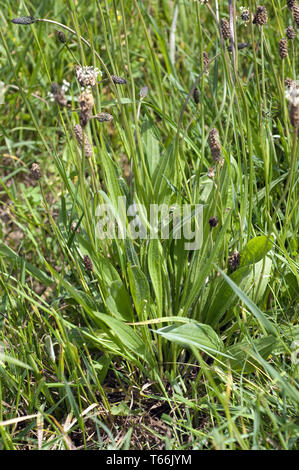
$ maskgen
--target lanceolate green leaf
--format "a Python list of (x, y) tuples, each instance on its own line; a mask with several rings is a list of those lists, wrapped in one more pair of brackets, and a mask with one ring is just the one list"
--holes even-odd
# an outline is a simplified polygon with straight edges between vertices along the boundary
[[(219, 281), (219, 285), (218, 289), (215, 293), (214, 300), (208, 299), (207, 304), (207, 311), (203, 313), (206, 323), (211, 325), (216, 326), (221, 319), (224, 314), (231, 306), (234, 301), (237, 297), (236, 293), (226, 281), (223, 279)], [(250, 267), (243, 267), (232, 273), (229, 277), (239, 286), (242, 282), (250, 273)]]
[(267, 256), (266, 257), (254, 265), (252, 269), (252, 286), (249, 294), (253, 301), (257, 304), (263, 297), (268, 284), (269, 283), (272, 266), (272, 259)]
[(266, 236), (262, 235), (254, 238), (249, 241), (242, 252), (241, 257), (240, 266), (244, 266), (256, 263), (266, 256), (267, 252), (272, 249), (273, 243)]
[(252, 372), (260, 364), (254, 357), (256, 351), (266, 360), (270, 354), (278, 343), (277, 338), (271, 335), (252, 341), (252, 344), (244, 342), (238, 343), (230, 347), (225, 351), (235, 359), (229, 361), (230, 366), (234, 371), (241, 372)]
[(169, 177), (170, 172), (172, 169), (172, 176), (171, 181), (175, 183), (175, 177), (174, 173), (175, 171), (174, 150), (174, 146), (172, 143), (161, 156), (160, 161), (155, 170), (153, 177), (154, 194), (156, 195), (156, 203), (161, 201), (166, 202), (163, 197), (166, 186), (168, 190), (167, 184), (163, 176)]
[[(237, 286), (253, 300), (256, 302), (263, 296), (268, 283), (272, 262), (270, 258), (266, 256), (265, 260), (262, 260), (252, 266), (245, 266), (238, 269), (228, 276)], [(226, 312), (234, 306), (238, 300), (237, 294), (227, 282), (224, 279), (219, 280), (218, 288), (214, 295), (214, 299), (212, 303), (208, 297), (207, 301), (205, 306), (207, 310), (203, 312), (203, 318), (205, 318), (205, 322), (215, 327)]]
[(150, 176), (152, 176), (159, 162), (160, 158), (160, 154), (159, 141), (154, 133), (154, 124), (151, 120), (147, 120), (142, 126), (141, 133), (144, 146), (144, 151), (147, 161)]
[(188, 323), (181, 325), (171, 325), (154, 331), (158, 334), (169, 340), (186, 348), (187, 347), (195, 346), (201, 350), (210, 353), (218, 353), (223, 351), (223, 343), (216, 333), (210, 326), (193, 322), (195, 323)]
[(262, 327), (267, 333), (275, 336), (279, 336), (279, 333), (274, 325), (254, 303), (226, 274), (219, 268), (218, 268), (220, 272), (226, 281), (231, 287), (238, 296), (245, 304), (256, 318), (259, 322)]
[(148, 264), (149, 272), (151, 279), (156, 298), (158, 312), (159, 316), (162, 316), (163, 293), (162, 278), (162, 258), (163, 256), (159, 240), (155, 239), (149, 240), (148, 257)]
[(122, 195), (120, 188), (115, 164), (107, 153), (106, 149), (103, 149), (101, 155), (102, 161), (102, 165), (104, 169), (105, 175), (106, 184), (109, 189), (111, 199), (116, 207), (118, 201), (118, 197)]
[(108, 287), (109, 295), (106, 299), (106, 305), (110, 312), (117, 318), (124, 321), (132, 322), (134, 319), (134, 315), (129, 294), (121, 281), (115, 281)]
[(128, 269), (129, 280), (131, 292), (136, 310), (139, 318), (143, 318), (142, 315), (142, 310), (147, 302), (149, 305), (151, 301), (149, 285), (147, 278), (138, 266), (129, 266)]
[(135, 355), (149, 364), (153, 362), (153, 358), (149, 353), (145, 346), (145, 345), (140, 336), (136, 333), (132, 327), (121, 321), (103, 313), (94, 312), (95, 317), (105, 323), (110, 329), (112, 334), (117, 336), (124, 350), (127, 348)]
[(26, 369), (33, 370), (32, 367), (22, 361), (19, 360), (9, 355), (2, 353), (0, 353), (0, 364), (5, 362), (21, 367)]

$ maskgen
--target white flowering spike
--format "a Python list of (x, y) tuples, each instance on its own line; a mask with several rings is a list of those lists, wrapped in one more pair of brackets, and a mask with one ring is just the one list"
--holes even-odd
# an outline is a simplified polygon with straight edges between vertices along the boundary
[(296, 83), (297, 82), (293, 82), (292, 86), (290, 88), (286, 88), (285, 94), (286, 98), (292, 105), (297, 106), (299, 105), (299, 88)]
[(54, 102), (55, 101), (54, 94), (48, 91), (47, 94), (47, 98), (48, 98), (50, 102)]
[(65, 94), (69, 89), (70, 87), (70, 83), (68, 82), (64, 79), (63, 81), (63, 85), (62, 85), (61, 89)]
[(97, 67), (89, 66), (79, 67), (81, 66), (76, 65), (75, 70), (76, 76), (81, 86), (85, 88), (88, 87), (92, 87), (96, 85), (98, 75), (102, 73), (100, 71)]

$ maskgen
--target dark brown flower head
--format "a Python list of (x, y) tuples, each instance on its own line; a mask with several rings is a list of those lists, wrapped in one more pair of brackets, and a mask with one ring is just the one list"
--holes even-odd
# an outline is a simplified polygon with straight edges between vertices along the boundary
[(58, 39), (61, 43), (65, 44), (63, 43), (66, 43), (66, 39), (65, 35), (62, 31), (58, 31), (57, 34)]
[(79, 104), (80, 108), (79, 117), (79, 121), (81, 126), (84, 127), (87, 125), (91, 118), (92, 114), (92, 109), (94, 105), (94, 99), (92, 93), (88, 90), (84, 90), (79, 97)]
[(31, 169), (31, 173), (30, 171), (31, 178), (38, 181), (42, 176), (41, 168), (40, 168), (39, 164), (35, 163), (33, 163)]
[(230, 37), (230, 26), (228, 20), (226, 18), (222, 18), (221, 21), (221, 32), (224, 40), (229, 39)]
[(295, 23), (298, 29), (299, 27), (299, 5), (297, 5), (296, 2), (293, 8), (293, 18)]
[(292, 12), (292, 10), (296, 3), (296, 0), (287, 0), (287, 6)]
[(279, 42), (279, 54), (281, 58), (281, 59), (285, 59), (288, 55), (288, 45), (287, 40), (286, 38), (282, 38)]
[(83, 263), (84, 261), (84, 265), (86, 269), (86, 270), (91, 271), (93, 270), (93, 265), (91, 260), (89, 256), (87, 255), (85, 255), (84, 258)]
[(113, 116), (111, 114), (102, 112), (103, 113), (99, 113), (94, 117), (100, 122), (109, 122), (113, 120)]
[[(249, 43), (238, 43), (237, 46), (238, 50), (241, 50), (249, 46)], [(228, 51), (231, 52), (232, 52), (232, 47), (230, 44), (227, 48)]]
[(296, 37), (296, 32), (293, 27), (289, 26), (286, 30), (286, 35), (289, 40), (294, 40)]
[[(82, 149), (82, 151), (84, 146), (84, 148), (86, 157), (91, 157), (93, 152), (92, 149), (92, 147), (87, 136), (83, 131), (81, 125), (77, 124), (74, 127), (74, 132), (79, 145)], [(84, 142), (83, 140), (84, 137)]]
[(79, 122), (82, 128), (86, 127), (89, 122), (91, 118), (91, 113), (87, 111), (84, 111), (80, 110), (79, 113)]
[(258, 6), (253, 20), (253, 24), (257, 24), (261, 26), (262, 26), (267, 23), (268, 19), (267, 11), (265, 7), (263, 6)]
[(218, 224), (218, 218), (215, 216), (211, 217), (209, 220), (209, 224), (211, 229), (217, 226)]
[(285, 80), (285, 87), (289, 89), (292, 88), (296, 88), (296, 82), (290, 78), (288, 76)]
[(246, 23), (248, 23), (250, 20), (250, 13), (249, 9), (243, 9), (241, 15), (241, 19)]
[(196, 104), (198, 104), (200, 100), (200, 93), (198, 88), (196, 87), (193, 92), (193, 97)]
[(64, 88), (57, 84), (58, 83), (53, 82), (51, 85), (51, 89), (52, 97), (59, 105), (63, 107), (67, 106), (67, 100), (64, 93)]
[(112, 81), (116, 84), (122, 85), (127, 83), (127, 81), (123, 78), (119, 76), (111, 75), (111, 77)]
[(51, 91), (54, 95), (55, 94), (59, 92), (61, 88), (60, 85), (59, 86), (56, 82), (52, 82), (51, 85)]
[(297, 104), (291, 103), (289, 113), (291, 123), (294, 128), (299, 128), (299, 101)]
[(36, 21), (34, 17), (30, 16), (25, 16), (21, 17), (18, 17), (11, 20), (14, 24), (24, 25), (28, 25), (34, 23)]
[(217, 162), (221, 161), (220, 160), (221, 154), (221, 147), (219, 141), (219, 133), (217, 129), (216, 128), (212, 128), (209, 135), (209, 144), (213, 160)]
[(87, 90), (84, 90), (79, 97), (79, 105), (81, 110), (92, 110), (92, 109), (94, 105), (94, 100), (93, 96), (91, 92)]
[(203, 63), (205, 70), (208, 67), (209, 63), (209, 57), (206, 51), (203, 51)]
[(237, 251), (236, 251), (230, 255), (228, 259), (228, 261), (229, 267), (231, 272), (236, 271), (240, 264), (241, 257), (240, 253)]

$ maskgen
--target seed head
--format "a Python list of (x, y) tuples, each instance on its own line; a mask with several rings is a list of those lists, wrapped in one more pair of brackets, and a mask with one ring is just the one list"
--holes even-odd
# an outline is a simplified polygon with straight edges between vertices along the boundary
[(221, 32), (224, 40), (229, 39), (230, 37), (230, 27), (229, 23), (226, 18), (222, 18), (221, 21)]
[(289, 26), (286, 30), (286, 35), (289, 40), (294, 40), (296, 37), (296, 31), (292, 28), (294, 27)]
[(84, 111), (80, 110), (79, 115), (79, 122), (82, 128), (86, 127), (89, 122), (91, 118), (91, 113), (87, 111)]
[(105, 113), (101, 112), (103, 113), (99, 113), (95, 116), (98, 121), (101, 122), (109, 122), (113, 120), (113, 116), (111, 114)]
[(258, 6), (253, 20), (253, 24), (257, 24), (261, 26), (262, 26), (267, 23), (268, 19), (267, 11), (265, 7), (263, 6)]
[(66, 99), (64, 94), (62, 90), (60, 92), (54, 95), (54, 97), (56, 101), (59, 105), (63, 107), (67, 106), (67, 99)]
[[(237, 49), (240, 50), (241, 50), (249, 46), (249, 43), (238, 43), (237, 45)], [(232, 52), (232, 45), (229, 45), (227, 48), (228, 51), (231, 52)]]
[(287, 0), (287, 6), (292, 12), (292, 10), (296, 3), (296, 0)]
[(78, 80), (81, 86), (85, 88), (90, 86), (91, 87), (95, 86), (97, 82), (97, 78), (100, 73), (99, 69), (95, 67), (91, 66), (87, 66), (81, 67), (77, 65), (75, 67), (75, 73)]
[(215, 216), (211, 217), (209, 220), (209, 224), (211, 229), (217, 226), (218, 224), (218, 218)]
[(293, 127), (297, 129), (299, 126), (299, 87), (298, 89), (295, 82), (294, 85), (290, 88), (286, 90), (286, 97), (288, 100), (290, 104), (289, 111), (290, 120)]
[(242, 21), (245, 21), (243, 22), (248, 23), (250, 20), (250, 13), (249, 9), (244, 9), (246, 8), (242, 9), (241, 16)]
[(91, 260), (89, 256), (87, 255), (85, 255), (84, 258), (83, 263), (84, 261), (84, 265), (86, 269), (86, 270), (91, 271), (93, 270), (93, 265)]
[(207, 51), (203, 51), (203, 63), (205, 70), (208, 67), (209, 63), (209, 57), (207, 53), (205, 52)]
[(293, 7), (293, 18), (295, 23), (298, 29), (299, 27), (299, 5), (298, 5), (295, 3)]
[(287, 40), (286, 38), (282, 38), (279, 42), (279, 54), (281, 58), (281, 59), (285, 59), (288, 55), (288, 45)]
[(285, 93), (286, 97), (286, 98), (290, 103), (297, 104), (299, 101), (299, 87), (298, 87), (296, 82), (289, 78), (286, 78), (285, 83), (285, 84), (287, 88)]
[(293, 104), (291, 103), (289, 111), (290, 121), (291, 123), (294, 128), (299, 128), (299, 101), (297, 104)]
[(123, 78), (119, 76), (111, 75), (111, 77), (112, 81), (116, 84), (122, 85), (127, 83), (127, 81)]
[(236, 251), (230, 255), (228, 259), (228, 261), (229, 267), (231, 272), (235, 271), (239, 266), (240, 264), (241, 256), (239, 252), (237, 251)]
[(79, 101), (80, 109), (82, 110), (86, 110), (87, 109), (91, 111), (94, 105), (94, 99), (92, 93), (88, 90), (84, 90), (79, 97)]
[(194, 89), (193, 96), (194, 100), (196, 104), (198, 104), (200, 100), (200, 93), (198, 88), (197, 87)]
[(50, 96), (52, 102), (53, 101), (55, 100), (61, 107), (67, 106), (67, 100), (65, 96), (64, 91), (68, 89), (67, 88), (66, 85), (62, 86), (62, 87), (56, 83), (54, 81), (51, 85), (51, 93), (48, 93), (48, 96)]
[(31, 173), (30, 171), (31, 178), (38, 181), (42, 176), (41, 168), (40, 168), (39, 164), (35, 163), (33, 163), (31, 169)]
[(209, 144), (213, 160), (216, 162), (218, 162), (220, 161), (221, 153), (221, 147), (219, 141), (219, 133), (217, 129), (216, 128), (212, 128), (209, 135)]
[(296, 88), (296, 82), (290, 78), (288, 76), (285, 80), (285, 86), (287, 89)]
[(14, 24), (24, 25), (28, 25), (34, 23), (36, 21), (34, 17), (30, 16), (25, 16), (21, 17), (18, 17), (11, 20)]
[[(74, 132), (77, 139), (78, 143), (82, 149), (84, 148), (86, 157), (91, 157), (92, 155), (92, 147), (87, 136), (83, 131), (81, 125), (77, 124), (74, 127)], [(83, 143), (83, 139), (84, 137), (84, 141)]]
[(60, 84), (59, 86), (56, 82), (52, 82), (51, 85), (51, 92), (54, 94), (59, 92), (60, 90)]
[(215, 177), (214, 167), (212, 166), (210, 166), (208, 171), (207, 176), (212, 179)]
[(57, 34), (58, 40), (62, 43), (66, 43), (66, 39), (65, 35), (62, 31), (58, 31)]
[(88, 89), (84, 91), (83, 91), (79, 97), (79, 104), (80, 108), (79, 117), (79, 121), (81, 126), (84, 127), (87, 125), (91, 118), (92, 113), (92, 109), (94, 105), (94, 99), (92, 94)]

